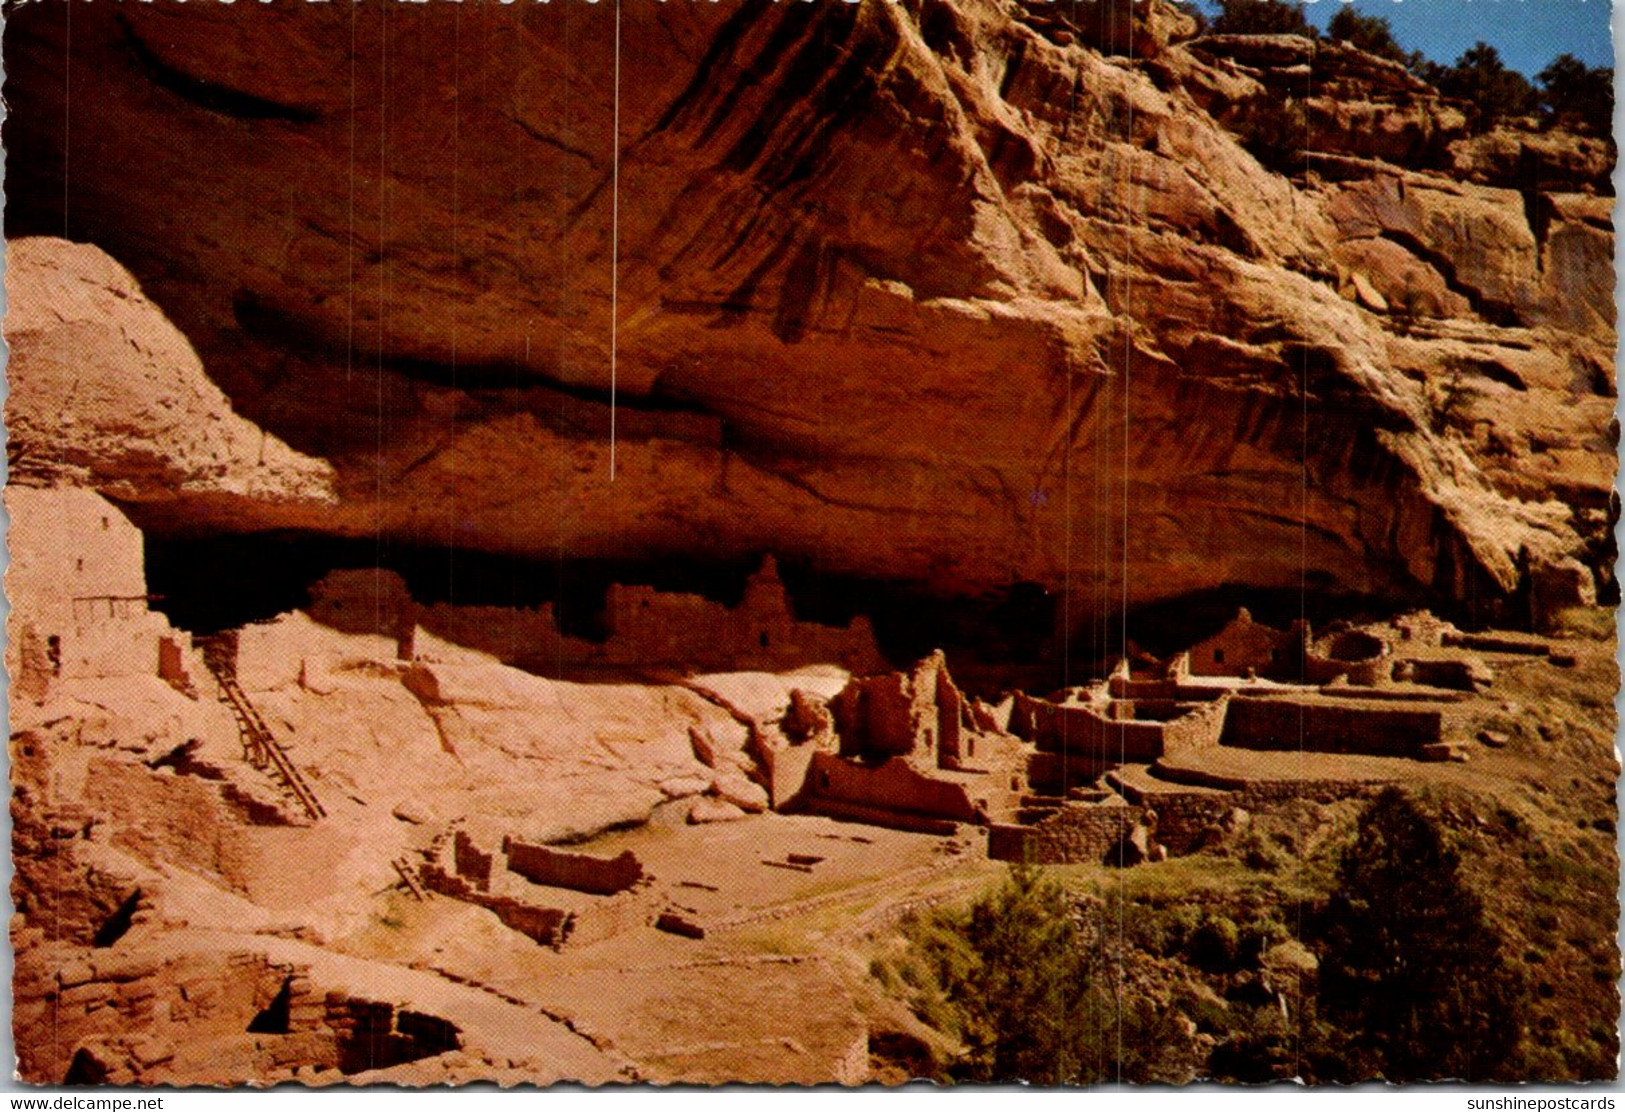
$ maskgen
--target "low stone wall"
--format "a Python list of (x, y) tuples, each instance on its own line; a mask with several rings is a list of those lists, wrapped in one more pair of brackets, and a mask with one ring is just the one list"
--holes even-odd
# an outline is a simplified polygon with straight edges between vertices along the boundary
[[(1234, 774), (1218, 773), (1203, 769), (1182, 767), (1174, 769), (1159, 769), (1159, 774), (1173, 783), (1227, 793), (1234, 800), (1242, 797), (1264, 804), (1290, 799), (1306, 798), (1321, 802), (1327, 802), (1365, 791), (1390, 781), (1386, 779), (1283, 778), (1266, 780)], [(1158, 791), (1154, 797), (1160, 799), (1169, 793)], [(1244, 801), (1236, 805), (1248, 806)]]
[(1080, 705), (1059, 705), (1018, 693), (1011, 715), (1011, 732), (1030, 741), (1041, 751), (1076, 753), (1115, 763), (1152, 761), (1163, 754), (1168, 722), (1127, 719), (1121, 720), (1109, 719), (1096, 708)]
[(994, 860), (1026, 862), (1036, 864), (1088, 863), (1104, 861), (1109, 851), (1121, 843), (1142, 821), (1145, 808), (1126, 804), (1069, 804), (1049, 819), (1035, 825), (995, 824), (989, 827), (988, 856)]
[(419, 874), (424, 886), (434, 892), (485, 908), (493, 913), (505, 925), (542, 945), (559, 948), (571, 933), (573, 916), (562, 909), (534, 905), (511, 897), (495, 895), (477, 888), (467, 880), (449, 872), (432, 861), (422, 867)]
[(1235, 696), (1231, 701), (1220, 743), (1232, 747), (1265, 750), (1305, 750), (1319, 752), (1415, 757), (1422, 746), (1439, 742), (1443, 734), (1443, 712), (1440, 708), (1401, 704), (1364, 705), (1352, 701), (1334, 700), (1319, 702), (1293, 698), (1262, 698)]
[(963, 822), (973, 822), (978, 820), (976, 808), (965, 786), (946, 780), (935, 779), (914, 769), (902, 758), (893, 758), (878, 765), (869, 765), (818, 752), (812, 757), (805, 808), (818, 813), (829, 802), (854, 804), (889, 812), (898, 812)]
[(1292, 800), (1303, 799), (1326, 803), (1370, 790), (1371, 784), (1354, 781), (1301, 781), (1255, 785), (1243, 791), (1223, 793), (1206, 792), (1160, 793), (1146, 800), (1146, 806), (1157, 815), (1155, 839), (1173, 856), (1189, 855), (1202, 849), (1226, 815), (1237, 809), (1259, 812)]
[(627, 890), (644, 878), (644, 870), (636, 855), (629, 850), (613, 858), (561, 851), (547, 846), (530, 844), (506, 837), (502, 844), (509, 870), (536, 884), (569, 889), (590, 894), (611, 895)]
[(1261, 810), (1273, 805), (1294, 800), (1304, 800), (1326, 804), (1353, 797), (1372, 794), (1380, 789), (1381, 784), (1363, 780), (1323, 780), (1281, 781), (1253, 785), (1233, 798), (1233, 805), (1252, 810)]
[(1425, 685), (1416, 680), (1414, 685), (1388, 686), (1326, 685), (1319, 690), (1319, 694), (1325, 697), (1343, 700), (1361, 700), (1390, 703), (1434, 704), (1463, 702), (1468, 697), (1462, 691), (1440, 686)]
[(1069, 804), (1051, 817), (1033, 825), (997, 824), (989, 827), (989, 859), (1040, 864), (1100, 863), (1138, 826), (1155, 814), (1155, 841), (1164, 846), (1170, 855), (1179, 856), (1196, 852), (1206, 844), (1211, 832), (1231, 810), (1262, 811), (1289, 801), (1301, 799), (1324, 803), (1371, 793), (1378, 787), (1367, 781), (1309, 780), (1251, 784), (1237, 791), (1158, 792), (1153, 795), (1130, 792), (1130, 802), (1118, 804)]
[(1547, 642), (1487, 634), (1478, 634), (1446, 631), (1441, 637), (1441, 644), (1445, 646), (1511, 654), (1534, 656), (1544, 656), (1549, 654), (1550, 646)]
[(479, 850), (465, 831), (457, 830), (453, 839), (453, 860), (457, 875), (482, 891), (490, 888), (494, 855)]
[(1370, 790), (1370, 785), (1363, 782), (1304, 781), (1295, 783), (1281, 782), (1254, 786), (1244, 791), (1216, 794), (1211, 792), (1161, 793), (1146, 803), (1157, 815), (1156, 838), (1173, 857), (1187, 855), (1201, 850), (1226, 815), (1236, 809), (1252, 812), (1263, 811), (1291, 800), (1304, 799), (1326, 803)]

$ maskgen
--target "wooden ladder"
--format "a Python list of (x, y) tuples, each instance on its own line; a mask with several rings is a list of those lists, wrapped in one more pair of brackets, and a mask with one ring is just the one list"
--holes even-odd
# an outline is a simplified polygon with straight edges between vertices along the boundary
[(431, 893), (423, 887), (414, 868), (408, 859), (401, 857), (393, 860), (392, 864), (411, 895), (421, 902), (426, 902), (431, 898)]
[(214, 640), (203, 643), (203, 657), (220, 688), (220, 697), (233, 711), (244, 747), (244, 757), (252, 766), (272, 775), (313, 821), (326, 817), (326, 812), (305, 778), (272, 733), (237, 681), (234, 668), (224, 645)]

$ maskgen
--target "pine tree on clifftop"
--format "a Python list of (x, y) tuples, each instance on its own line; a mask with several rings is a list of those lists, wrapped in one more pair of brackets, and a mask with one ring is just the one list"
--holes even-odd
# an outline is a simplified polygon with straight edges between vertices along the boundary
[(1317, 35), (1315, 28), (1307, 21), (1299, 4), (1285, 0), (1221, 0), (1219, 13), (1212, 23), (1213, 32), (1219, 34), (1293, 34), (1313, 38)]

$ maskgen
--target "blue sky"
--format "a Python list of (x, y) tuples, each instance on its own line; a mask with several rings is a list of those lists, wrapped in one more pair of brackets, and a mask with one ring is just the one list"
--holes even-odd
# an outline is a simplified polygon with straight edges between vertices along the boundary
[[(1610, 0), (1352, 0), (1352, 6), (1363, 14), (1379, 15), (1388, 19), (1400, 44), (1408, 50), (1419, 50), (1439, 62), (1452, 63), (1464, 50), (1481, 40), (1495, 46), (1509, 66), (1532, 76), (1560, 53), (1572, 53), (1591, 66), (1613, 65), (1613, 45), (1610, 26)], [(1345, 6), (1345, 0), (1301, 0), (1310, 21), (1323, 28), (1339, 7)], [(1216, 2), (1204, 0), (1203, 7), (1216, 11)]]

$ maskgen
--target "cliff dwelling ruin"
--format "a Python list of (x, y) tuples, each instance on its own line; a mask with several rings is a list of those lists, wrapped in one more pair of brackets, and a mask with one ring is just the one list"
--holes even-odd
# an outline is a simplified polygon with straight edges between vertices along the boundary
[(866, 617), (858, 616), (845, 629), (796, 620), (771, 554), (745, 582), (742, 600), (733, 608), (698, 595), (664, 592), (646, 586), (609, 585), (600, 622), (606, 636), (600, 641), (571, 637), (561, 631), (551, 603), (532, 609), (438, 603), (426, 606), (415, 603), (401, 577), (382, 568), (332, 571), (311, 587), (310, 617), (334, 629), (396, 638), (400, 659), (433, 659), (437, 643), (482, 651), (508, 663), (546, 673), (646, 675), (663, 671), (785, 670), (818, 661), (855, 671), (875, 671), (885, 665)]
[[(87, 489), (10, 487), (14, 541), (25, 546), (36, 531), (76, 540), (75, 548), (26, 547), (8, 584), (22, 618), (13, 637), (16, 787), (43, 819), (20, 828), (21, 844), (83, 863), (86, 890), (38, 891), (23, 907), (32, 920), (50, 910), (56, 933), (21, 936), (33, 958), (87, 951), (83, 975), (24, 963), (22, 1007), (53, 1016), (58, 1036), (29, 1060), (71, 1082), (141, 1081), (184, 1069), (188, 1076), (415, 1077), (428, 1060), (452, 1071), (470, 1034), (467, 1002), (424, 988), (387, 1001), (369, 998), (319, 939), (351, 931), (376, 899), (429, 923), (449, 913), (482, 938), (494, 931), (572, 962), (660, 935), (679, 945), (731, 937), (775, 912), (779, 878), (890, 868), (899, 848), (929, 875), (968, 859), (1123, 867), (1204, 852), (1232, 837), (1237, 821), (1293, 802), (1336, 803), (1438, 767), (1492, 757), (1507, 738), (1480, 724), (1494, 707), (1500, 669), (1575, 668), (1571, 652), (1530, 634), (1470, 633), (1423, 612), (1376, 622), (1271, 628), (1241, 609), (1228, 624), (1165, 660), (1137, 651), (1096, 681), (1040, 696), (1018, 690), (987, 699), (960, 689), (942, 652), (891, 671), (862, 623), (844, 630), (794, 620), (769, 557), (737, 607), (643, 589), (611, 594), (612, 636), (603, 644), (562, 638), (549, 611), (416, 604), (393, 572), (335, 571), (313, 586), (309, 610), (195, 639), (148, 608), (140, 533), (116, 505)], [(371, 862), (333, 892), (317, 923), (278, 925), (276, 911), (301, 884), (256, 876), (254, 862), (274, 844)], [(267, 911), (250, 932), (262, 949), (232, 949), (176, 911), (209, 883), (230, 886)], [(635, 684), (585, 685), (535, 676), (501, 661), (501, 647), (527, 641), (642, 676)], [(746, 855), (688, 844), (678, 855), (636, 831), (707, 831), (756, 829)], [(815, 1060), (836, 1076), (860, 1077), (850, 1027)], [(520, 1006), (523, 995), (446, 967), (441, 983)], [(159, 964), (105, 964), (158, 936), (174, 954)], [(253, 966), (240, 998), (210, 996), (209, 978)], [(76, 746), (82, 789), (62, 795), (60, 744)], [(155, 853), (184, 864), (186, 882), (139, 863)], [(166, 1031), (215, 1031), (183, 1055)], [(125, 824), (162, 813), (179, 825)], [(61, 710), (92, 699), (97, 715)]]
[[(21, 1079), (35, 1085), (846, 1084), (1002, 1079), (949, 981), (978, 920), (1026, 893), (1059, 913), (1117, 1068), (1151, 1081), (1369, 1080), (1383, 1038), (1348, 1018), (1344, 893), (1366, 823), (1398, 797), (1460, 896), (1476, 957), (1505, 980), (1517, 1046), (1485, 1075), (1501, 1081), (1598, 1080), (1617, 1073), (1616, 459), (1612, 140), (1575, 111), (1496, 116), (1453, 91), (1460, 74), (1330, 33), (1219, 30), (1172, 0), (1035, 5), (1010, 0), (614, 5), (73, 5), (21, 4), (6, 14), (9, 707), (13, 830), (13, 1029)], [(603, 99), (616, 44), (633, 98)]]

